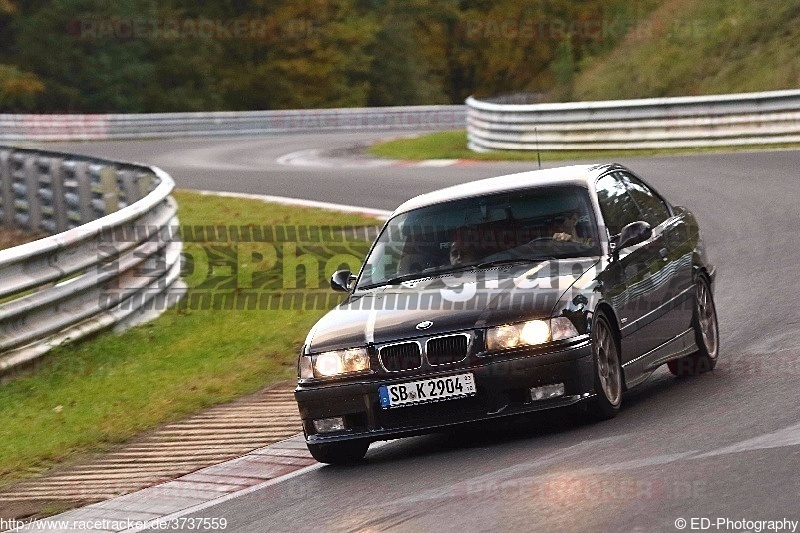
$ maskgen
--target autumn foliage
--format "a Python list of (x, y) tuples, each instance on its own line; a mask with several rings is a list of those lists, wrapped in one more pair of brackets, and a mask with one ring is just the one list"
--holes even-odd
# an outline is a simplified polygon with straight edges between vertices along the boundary
[(659, 1), (647, 0), (633, 4), (620, 0), (475, 0), (259, 0), (228, 2), (185, 0), (0, 0), (0, 112), (144, 112), (305, 108), (460, 103), (470, 94), (485, 95), (520, 92), (546, 99), (570, 98), (573, 76), (587, 59), (605, 52), (637, 28), (637, 24)]

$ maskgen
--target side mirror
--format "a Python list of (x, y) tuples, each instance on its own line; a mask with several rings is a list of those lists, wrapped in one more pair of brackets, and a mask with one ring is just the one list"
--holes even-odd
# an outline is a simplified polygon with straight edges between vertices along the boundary
[(618, 242), (614, 249), (613, 253), (615, 257), (618, 256), (619, 251), (623, 249), (643, 242), (651, 238), (652, 234), (651, 226), (647, 222), (641, 221), (637, 221), (629, 224), (622, 228)]
[(330, 282), (332, 289), (337, 291), (348, 292), (352, 291), (352, 284), (356, 281), (356, 276), (352, 274), (350, 270), (337, 270), (332, 276)]

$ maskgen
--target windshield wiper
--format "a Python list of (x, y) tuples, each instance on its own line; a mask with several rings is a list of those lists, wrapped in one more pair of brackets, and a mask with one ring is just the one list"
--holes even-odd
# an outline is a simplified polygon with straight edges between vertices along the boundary
[(409, 281), (416, 279), (427, 277), (427, 274), (418, 273), (413, 274), (408, 274), (404, 275), (396, 276), (385, 281), (381, 284), (390, 285), (396, 285), (404, 282)]
[(401, 275), (396, 276), (380, 282), (359, 287), (361, 289), (369, 289), (386, 285), (396, 285), (408, 281), (433, 277), (476, 268), (477, 264), (466, 264), (462, 265), (457, 265), (435, 268), (427, 271)]
[(556, 258), (549, 256), (540, 256), (532, 258), (506, 258), (478, 263), (472, 263), (442, 267), (424, 272), (420, 272), (396, 276), (383, 281), (359, 287), (359, 289), (370, 289), (387, 285), (396, 285), (408, 281), (449, 274), (474, 269), (479, 269), (508, 264), (527, 263), (535, 263)]
[(415, 279), (420, 279), (428, 276), (428, 274), (420, 273), (416, 273), (412, 274), (409, 274), (397, 276), (376, 283), (365, 285), (358, 288), (361, 289), (370, 289), (386, 285), (396, 285), (408, 281)]
[(541, 257), (527, 258), (506, 258), (486, 261), (473, 266), (478, 269), (491, 267), (494, 266), (500, 266), (509, 264), (528, 263), (537, 263), (543, 261), (557, 259), (552, 256), (539, 256)]

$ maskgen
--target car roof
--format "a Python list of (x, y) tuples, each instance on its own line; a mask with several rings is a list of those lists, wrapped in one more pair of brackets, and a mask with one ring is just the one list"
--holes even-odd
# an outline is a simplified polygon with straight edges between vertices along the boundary
[(576, 185), (586, 187), (603, 173), (612, 168), (624, 168), (618, 165), (606, 164), (593, 164), (591, 165), (574, 165), (519, 173), (494, 177), (456, 185), (417, 196), (403, 203), (393, 212), (392, 217), (404, 212), (435, 204), (453, 200), (534, 187), (561, 185)]

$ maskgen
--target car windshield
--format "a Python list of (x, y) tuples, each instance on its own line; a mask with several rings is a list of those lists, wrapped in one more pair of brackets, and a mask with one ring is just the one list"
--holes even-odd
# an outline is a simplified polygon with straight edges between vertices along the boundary
[(561, 186), (512, 191), (440, 203), (400, 214), (389, 221), (375, 243), (360, 274), (358, 288), (368, 288), (436, 274), (473, 268), (497, 263), (592, 256), (600, 254), (596, 225), (587, 190), (576, 186)]

